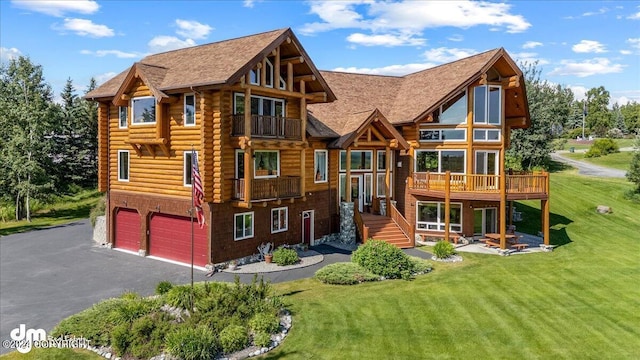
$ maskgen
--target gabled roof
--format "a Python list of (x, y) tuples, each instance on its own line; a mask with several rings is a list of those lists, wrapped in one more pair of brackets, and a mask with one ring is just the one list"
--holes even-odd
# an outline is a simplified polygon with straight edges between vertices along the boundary
[(374, 126), (388, 139), (394, 139), (398, 142), (400, 149), (408, 149), (409, 145), (405, 139), (402, 136), (388, 121), (380, 111), (378, 108), (372, 110), (364, 111), (348, 115), (345, 121), (345, 126), (343, 129), (343, 133), (340, 137), (329, 144), (330, 147), (346, 149), (349, 146), (365, 131), (368, 126)]
[[(493, 66), (498, 66), (502, 77), (519, 76), (521, 87), (524, 94), (524, 80), (521, 72), (513, 62), (504, 49), (499, 48), (401, 77), (346, 73), (323, 71), (321, 73), (337, 96), (337, 102), (308, 105), (309, 112), (340, 135), (348, 134), (353, 128), (349, 125), (362, 110), (377, 108), (393, 125), (415, 122), (421, 119), (477, 80)], [(528, 118), (528, 111), (523, 103), (521, 116)]]
[[(193, 87), (215, 85), (230, 85), (236, 82), (267, 55), (289, 38), (293, 48), (304, 57), (304, 63), (299, 65), (308, 68), (316, 77), (317, 84), (308, 84), (312, 91), (326, 91), (328, 101), (333, 101), (335, 96), (291, 30), (287, 28), (239, 38), (161, 53), (147, 56), (134, 65), (145, 70), (148, 75), (144, 83), (164, 92)], [(121, 73), (87, 94), (85, 98), (109, 98), (115, 96), (125, 80), (130, 69)], [(158, 71), (148, 70), (152, 68), (162, 68), (166, 70), (161, 77)]]

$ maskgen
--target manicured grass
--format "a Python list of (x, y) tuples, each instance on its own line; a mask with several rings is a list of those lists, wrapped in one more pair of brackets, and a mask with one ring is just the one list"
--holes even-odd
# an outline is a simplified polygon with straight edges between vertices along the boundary
[[(324, 285), (312, 279), (274, 285), (282, 292), (294, 315), (293, 329), (283, 344), (264, 358), (270, 359), (427, 359), (456, 359), (473, 357), (477, 359), (564, 358), (574, 359), (593, 358), (628, 359), (637, 357), (640, 346), (640, 285), (640, 268), (638, 262), (640, 251), (640, 207), (623, 199), (623, 192), (632, 187), (622, 179), (602, 179), (582, 177), (570, 170), (551, 174), (552, 243), (563, 244), (553, 252), (505, 257), (463, 253), (464, 262), (455, 264), (434, 263), (434, 273), (408, 281), (397, 280), (362, 284), (355, 286)], [(518, 203), (526, 221), (519, 225), (535, 233), (539, 227), (539, 200)], [(600, 204), (611, 206), (614, 213), (606, 215), (596, 214), (595, 207)]]
[(47, 349), (42, 349), (34, 348), (26, 354), (22, 354), (16, 351), (0, 356), (0, 359), (5, 360), (64, 360), (68, 359), (85, 360), (103, 360), (104, 358), (95, 353), (88, 350), (80, 349), (59, 349), (55, 348)]
[[(575, 150), (579, 150), (586, 149), (590, 148), (593, 142), (594, 141), (578, 141), (574, 139), (569, 139), (564, 147), (564, 150), (569, 150), (570, 147), (574, 147)], [(627, 147), (633, 147), (635, 139), (614, 139), (620, 148)], [(560, 140), (554, 140), (554, 143), (556, 143)]]
[(0, 235), (7, 235), (36, 229), (51, 226), (68, 223), (76, 220), (88, 218), (91, 209), (99, 200), (102, 194), (96, 190), (87, 190), (71, 196), (66, 196), (61, 198), (54, 203), (46, 206), (42, 209), (32, 214), (30, 223), (25, 220), (18, 221), (0, 222)]
[(586, 158), (583, 153), (569, 153), (561, 154), (575, 160), (585, 161), (596, 165), (618, 169), (623, 170), (628, 170), (631, 160), (633, 156), (633, 152), (624, 151), (622, 152), (609, 154), (601, 157)]

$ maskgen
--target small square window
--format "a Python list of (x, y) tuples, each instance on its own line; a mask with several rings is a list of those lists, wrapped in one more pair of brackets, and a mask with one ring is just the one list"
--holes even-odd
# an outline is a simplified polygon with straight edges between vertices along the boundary
[(241, 240), (251, 238), (253, 237), (253, 212), (249, 212), (245, 213), (234, 214), (234, 240)]

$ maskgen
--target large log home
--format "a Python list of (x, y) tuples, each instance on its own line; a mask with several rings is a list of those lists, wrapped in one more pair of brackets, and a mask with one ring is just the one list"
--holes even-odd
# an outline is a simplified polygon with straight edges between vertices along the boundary
[[(196, 151), (204, 193), (205, 227), (194, 226), (194, 265), (205, 266), (256, 253), (257, 246), (266, 241), (282, 244), (309, 243), (324, 236), (341, 232), (340, 225), (355, 224), (361, 237), (379, 237), (405, 248), (415, 245), (415, 233), (444, 238), (490, 232), (502, 233), (503, 248), (509, 201), (517, 199), (541, 199), (543, 211), (542, 228), (548, 244), (548, 174), (507, 174), (503, 167), (510, 129), (528, 127), (529, 117), (522, 73), (502, 48), (403, 77), (378, 76), (318, 71), (290, 28), (240, 38), (147, 56), (87, 95), (99, 104), (99, 190), (107, 193), (107, 239), (115, 248), (189, 264), (191, 259), (192, 157)], [(353, 221), (340, 221), (341, 206), (354, 209)], [(372, 216), (382, 211), (387, 216)]]

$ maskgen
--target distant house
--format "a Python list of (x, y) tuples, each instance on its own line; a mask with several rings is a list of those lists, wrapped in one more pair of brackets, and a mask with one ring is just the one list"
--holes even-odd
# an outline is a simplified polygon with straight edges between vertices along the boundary
[(194, 264), (202, 266), (252, 254), (263, 241), (278, 244), (308, 243), (340, 231), (340, 203), (357, 210), (346, 222), (353, 216), (360, 237), (374, 218), (363, 214), (383, 212), (394, 229), (379, 236), (401, 247), (413, 247), (416, 234), (446, 238), (490, 232), (504, 233), (508, 219), (508, 202), (516, 199), (541, 199), (543, 208), (542, 227), (548, 243), (548, 174), (507, 174), (503, 163), (511, 129), (530, 126), (522, 73), (502, 48), (402, 77), (377, 76), (318, 71), (290, 28), (230, 40), (147, 56), (87, 95), (99, 104), (99, 189), (108, 195), (108, 240), (115, 248), (184, 263), (191, 262), (192, 151), (196, 153), (203, 187), (205, 227), (194, 226)]

